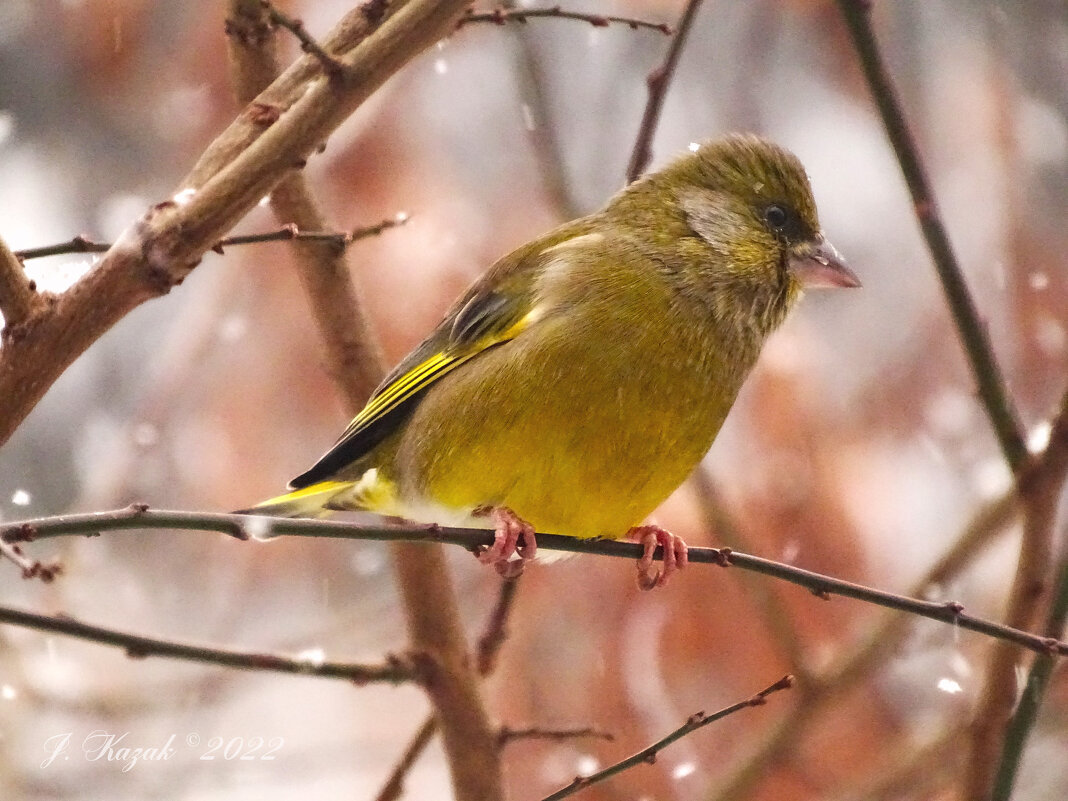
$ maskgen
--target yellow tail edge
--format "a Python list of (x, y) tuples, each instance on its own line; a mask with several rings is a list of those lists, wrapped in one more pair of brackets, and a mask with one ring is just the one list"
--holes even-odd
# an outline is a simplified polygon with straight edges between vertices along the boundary
[(281, 517), (318, 517), (331, 513), (327, 506), (333, 497), (352, 488), (355, 482), (327, 480), (263, 501), (250, 508), (235, 511), (236, 514), (263, 515)]

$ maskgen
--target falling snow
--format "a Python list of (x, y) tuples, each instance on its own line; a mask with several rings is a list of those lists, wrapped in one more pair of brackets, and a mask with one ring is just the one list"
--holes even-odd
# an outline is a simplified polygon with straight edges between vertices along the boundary
[(939, 690), (948, 694), (958, 694), (964, 691), (959, 682), (954, 679), (946, 677), (942, 677), (937, 683), (937, 687)]

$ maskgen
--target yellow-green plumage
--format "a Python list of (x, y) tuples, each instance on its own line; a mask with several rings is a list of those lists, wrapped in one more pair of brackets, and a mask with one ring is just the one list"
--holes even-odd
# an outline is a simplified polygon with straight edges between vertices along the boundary
[(501, 259), (457, 301), (436, 330), (392, 372), (331, 451), (292, 485), (297, 491), (266, 502), (254, 511), (308, 515), (322, 509), (364, 508), (430, 522), (458, 521), (479, 507), (507, 507), (537, 530), (580, 537), (619, 537), (638, 524), (683, 481), (711, 445), (767, 335), (781, 322), (805, 284), (850, 286), (858, 283), (822, 237), (805, 171), (791, 154), (753, 136), (735, 136), (709, 143), (622, 191), (600, 212), (559, 227)]

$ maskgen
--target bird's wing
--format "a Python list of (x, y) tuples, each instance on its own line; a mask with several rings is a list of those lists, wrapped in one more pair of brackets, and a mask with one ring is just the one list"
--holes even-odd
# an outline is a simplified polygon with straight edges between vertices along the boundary
[(331, 449), (310, 469), (290, 482), (290, 489), (300, 489), (333, 476), (340, 470), (366, 454), (405, 421), (424, 392), (437, 380), (488, 349), (509, 341), (542, 316), (533, 289), (547, 252), (581, 233), (566, 226), (514, 252), (498, 262), (455, 303), (439, 326), (387, 376)]

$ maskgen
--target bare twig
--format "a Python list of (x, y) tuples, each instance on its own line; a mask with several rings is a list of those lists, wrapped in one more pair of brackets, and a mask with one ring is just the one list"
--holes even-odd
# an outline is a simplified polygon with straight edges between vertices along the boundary
[(477, 12), (472, 9), (457, 23), (457, 28), (476, 23), (491, 23), (503, 25), (509, 22), (524, 23), (529, 19), (552, 18), (584, 21), (596, 27), (606, 27), (614, 23), (626, 25), (632, 29), (651, 29), (670, 36), (672, 31), (669, 25), (634, 18), (576, 12), (564, 10), (559, 6), (543, 9), (528, 9), (496, 8), (487, 12)]
[(688, 0), (677, 27), (663, 63), (653, 69), (647, 77), (648, 98), (630, 160), (628, 164), (626, 176), (627, 184), (637, 180), (647, 167), (651, 158), (651, 147), (669, 85), (674, 74), (690, 29), (701, 4), (701, 0)]
[[(255, 234), (227, 236), (215, 242), (210, 249), (221, 254), (226, 247), (259, 243), (290, 241), (320, 242), (342, 250), (357, 241), (380, 234), (389, 229), (405, 224), (410, 219), (406, 213), (401, 212), (391, 218), (386, 218), (375, 224), (346, 231), (316, 230), (303, 230), (292, 224), (287, 224), (276, 230)], [(37, 248), (25, 249), (14, 252), (19, 259), (26, 260), (59, 255), (83, 253), (104, 253), (112, 247), (113, 243), (97, 242), (79, 234), (66, 242)]]
[[(230, 514), (155, 510), (139, 505), (113, 511), (42, 518), (0, 525), (0, 536), (10, 542), (76, 534), (94, 534), (107, 530), (155, 528), (220, 531), (245, 540), (253, 530), (259, 539), (283, 536), (321, 537), (391, 542), (455, 544), (475, 553), (492, 544), (493, 531), (426, 524), (388, 524), (370, 525), (336, 520), (262, 517)], [(1035, 652), (1068, 655), (1068, 643), (1022, 631), (967, 614), (960, 603), (927, 601), (883, 591), (726, 548), (695, 547), (689, 550), (689, 562), (738, 568), (774, 577), (805, 588), (821, 599), (837, 595), (943, 622), (1001, 640), (1011, 642)], [(641, 544), (615, 540), (583, 540), (568, 536), (538, 533), (538, 547), (576, 553), (594, 554), (636, 560), (643, 554)], [(662, 559), (662, 548), (655, 550), (654, 559)]]
[[(721, 786), (711, 797), (716, 801), (728, 801), (748, 797), (753, 787), (766, 773), (766, 766), (780, 760), (796, 746), (820, 711), (831, 707), (879, 664), (901, 647), (911, 629), (912, 617), (905, 615), (885, 615), (883, 620), (868, 631), (859, 643), (827, 669), (810, 675), (804, 691), (804, 702), (797, 705), (761, 738), (738, 767), (725, 777)], [(986, 504), (975, 513), (947, 551), (909, 590), (908, 596), (924, 596), (933, 586), (945, 587), (982, 553), (998, 534), (1003, 533), (1018, 516), (1020, 503), (1016, 492), (1011, 491)], [(1026, 485), (1032, 480), (1028, 472), (1021, 482)], [(1041, 462), (1034, 472), (1042, 470)]]
[[(1005, 621), (1010, 627), (1031, 629), (1037, 623), (1048, 600), (1053, 554), (1053, 526), (1068, 467), (1068, 392), (1062, 400), (1060, 413), (1052, 425), (1049, 444), (1042, 460), (1043, 468), (1036, 479), (1020, 490), (1024, 515), (1018, 562), (1008, 599)], [(1018, 693), (1017, 677), (1021, 656), (1017, 650), (1004, 643), (996, 643), (988, 659), (983, 688), (972, 725), (970, 763), (965, 773), (968, 798), (988, 798), (997, 773), (998, 757), (1006, 747), (1006, 723), (1012, 716)]]
[(0, 238), (0, 312), (3, 316), (6, 331), (10, 331), (24, 322), (30, 317), (38, 306), (39, 300), (34, 284), (28, 277), (18, 256), (10, 250), (4, 240)]
[[(502, 579), (497, 600), (486, 624), (486, 628), (478, 642), (477, 663), (479, 674), (485, 676), (492, 672), (496, 665), (496, 657), (507, 636), (506, 624), (514, 604), (520, 576)], [(376, 797), (376, 801), (392, 801), (400, 796), (405, 779), (418, 758), (431, 741), (438, 729), (436, 716), (432, 712), (421, 725), (391, 772), (389, 777)]]
[(577, 777), (567, 786), (543, 799), (543, 801), (557, 801), (591, 785), (603, 781), (628, 769), (643, 763), (652, 764), (660, 750), (698, 729), (744, 709), (765, 704), (767, 696), (793, 686), (794, 681), (792, 676), (787, 675), (750, 698), (732, 705), (710, 715), (699, 712), (691, 716), (684, 725), (665, 737), (633, 755), (605, 769), (587, 777)]
[(437, 722), (432, 713), (422, 724), (398, 761), (386, 782), (376, 796), (374, 801), (395, 801), (402, 793), (405, 779), (419, 757), (432, 740), (434, 735), (437, 731)]
[(384, 665), (332, 662), (308, 658), (292, 658), (269, 653), (257, 653), (220, 649), (137, 635), (83, 623), (66, 616), (51, 616), (32, 613), (7, 607), (0, 607), (0, 622), (37, 630), (61, 634), (121, 648), (132, 658), (159, 656), (249, 670), (257, 670), (345, 679), (361, 684), (376, 682), (401, 683), (417, 681), (417, 673), (410, 664), (400, 658), (390, 657)]
[(513, 729), (506, 726), (501, 728), (498, 737), (499, 745), (504, 746), (513, 741), (524, 739), (539, 739), (559, 742), (585, 738), (600, 739), (611, 742), (615, 739), (612, 733), (592, 727), (582, 727), (555, 729), (532, 727), (521, 729)]
[(867, 81), (910, 192), (919, 224), (936, 268), (977, 384), (980, 398), (993, 427), (1002, 452), (1014, 473), (1018, 474), (1029, 459), (1024, 433), (993, 351), (986, 329), (969, 291), (938, 210), (932, 189), (892, 80), (880, 53), (872, 28), (870, 0), (838, 0), (838, 5), (846, 22)]
[(61, 567), (58, 563), (46, 564), (36, 560), (30, 560), (24, 554), (20, 546), (16, 543), (6, 541), (0, 537), (0, 556), (6, 558), (20, 568), (24, 579), (32, 579), (37, 578), (46, 583), (51, 582), (61, 571)]
[(481, 676), (489, 676), (496, 667), (498, 654), (508, 636), (507, 623), (511, 615), (519, 584), (519, 576), (502, 579), (497, 600), (487, 622), (485, 629), (478, 642), (477, 655), (477, 668)]
[[(1050, 655), (1038, 655), (1032, 664), (1023, 691), (1004, 738), (1004, 744), (993, 786), (992, 801), (1008, 801), (1011, 797), (1024, 747), (1034, 726), (1056, 662)], [(1047, 636), (1058, 637), (1063, 636), (1068, 618), (1068, 558), (1062, 562), (1054, 598), (1044, 630)]]
[(339, 76), (345, 69), (344, 64), (325, 50), (307, 31), (301, 20), (291, 17), (274, 7), (270, 0), (261, 0), (261, 4), (272, 23), (289, 31), (298, 40), (303, 51), (312, 55), (318, 60), (326, 74), (332, 77)]

